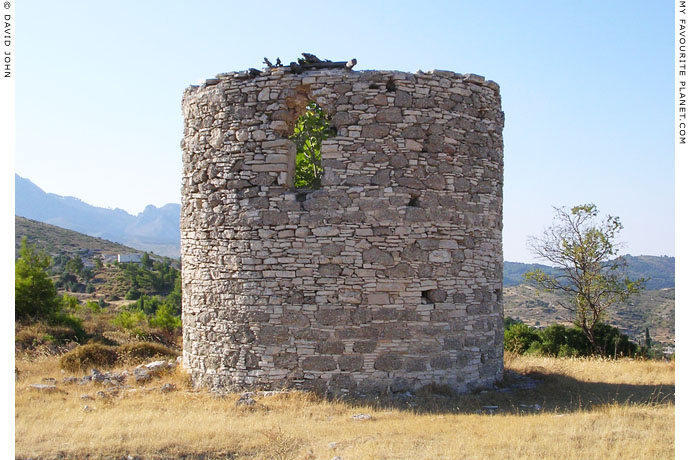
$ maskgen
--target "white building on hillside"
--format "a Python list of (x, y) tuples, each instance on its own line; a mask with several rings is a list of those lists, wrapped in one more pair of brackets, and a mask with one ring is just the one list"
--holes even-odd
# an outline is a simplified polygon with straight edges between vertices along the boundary
[(137, 253), (127, 253), (125, 254), (118, 254), (118, 263), (141, 263), (141, 261), (142, 255)]

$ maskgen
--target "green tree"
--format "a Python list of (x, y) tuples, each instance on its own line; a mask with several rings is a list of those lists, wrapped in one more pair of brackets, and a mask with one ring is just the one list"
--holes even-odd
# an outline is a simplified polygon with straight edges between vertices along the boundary
[(141, 258), (141, 262), (144, 267), (148, 269), (152, 268), (153, 266), (153, 261), (150, 257), (148, 253), (145, 252), (142, 256)]
[(65, 293), (59, 300), (61, 310), (68, 310), (73, 312), (79, 310), (79, 300), (75, 297), (69, 295)]
[(320, 188), (323, 171), (321, 164), (321, 145), (324, 140), (335, 135), (335, 130), (331, 125), (329, 119), (318, 104), (312, 102), (307, 105), (305, 114), (299, 117), (295, 125), (294, 132), (290, 137), (295, 143), (297, 148), (296, 158), (295, 179), (294, 187), (299, 188), (315, 189)]
[(546, 229), (542, 236), (529, 238), (528, 246), (535, 255), (548, 262), (558, 270), (553, 274), (548, 274), (538, 268), (523, 275), (528, 282), (543, 290), (562, 293), (564, 300), (558, 304), (571, 313), (573, 323), (582, 330), (596, 352), (605, 354), (604, 344), (597, 340), (594, 328), (601, 323), (610, 306), (619, 302), (624, 302), (643, 288), (645, 279), (631, 280), (625, 274), (625, 260), (618, 256), (618, 246), (614, 241), (623, 227), (618, 217), (608, 216), (602, 219), (598, 217), (598, 208), (593, 204), (586, 204), (570, 208), (555, 208), (556, 214), (552, 226)]
[(122, 310), (116, 317), (111, 320), (112, 324), (124, 330), (129, 332), (133, 335), (142, 335), (147, 323), (147, 317), (142, 311), (138, 310), (128, 311), (130, 310)]
[(154, 316), (149, 321), (150, 326), (172, 331), (180, 327), (181, 327), (181, 317), (175, 313), (173, 306), (167, 303), (163, 303), (158, 307)]
[(84, 265), (82, 259), (77, 254), (73, 258), (68, 261), (65, 265), (65, 270), (70, 273), (77, 275), (81, 275), (83, 268), (84, 270)]
[(94, 265), (96, 269), (101, 269), (104, 267), (102, 258), (99, 256), (97, 256), (93, 258)]
[(21, 244), (20, 255), (15, 264), (15, 314), (16, 318), (37, 317), (47, 317), (59, 311), (59, 304), (57, 300), (57, 290), (48, 275), (47, 270), (50, 265), (50, 257), (42, 251), (38, 251), (33, 245), (29, 246), (23, 237)]
[(165, 299), (165, 303), (169, 304), (172, 308), (175, 315), (180, 316), (181, 314), (181, 279), (179, 271), (178, 271), (174, 282), (174, 286), (172, 291), (167, 295)]

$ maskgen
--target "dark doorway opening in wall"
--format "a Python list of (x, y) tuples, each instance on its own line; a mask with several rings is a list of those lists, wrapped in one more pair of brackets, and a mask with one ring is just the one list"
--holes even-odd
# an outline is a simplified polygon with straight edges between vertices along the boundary
[(296, 145), (294, 187), (299, 190), (314, 190), (320, 188), (323, 169), (321, 162), (321, 147), (323, 141), (336, 135), (336, 130), (331, 124), (330, 118), (316, 102), (309, 102), (303, 115), (299, 116), (295, 124), (294, 131), (290, 138)]

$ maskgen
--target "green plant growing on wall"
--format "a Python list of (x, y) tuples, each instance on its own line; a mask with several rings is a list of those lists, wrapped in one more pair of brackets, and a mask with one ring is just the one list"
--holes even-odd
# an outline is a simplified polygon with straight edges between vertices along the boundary
[(321, 163), (321, 147), (324, 140), (335, 135), (335, 128), (331, 126), (329, 119), (318, 104), (312, 102), (307, 105), (306, 112), (297, 119), (293, 133), (290, 137), (295, 143), (297, 148), (294, 186), (299, 189), (320, 189), (323, 170)]

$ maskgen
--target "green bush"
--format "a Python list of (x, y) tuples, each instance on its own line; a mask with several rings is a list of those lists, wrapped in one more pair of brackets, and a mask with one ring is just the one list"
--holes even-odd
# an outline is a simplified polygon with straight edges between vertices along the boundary
[(173, 290), (167, 295), (164, 302), (172, 306), (174, 311), (173, 314), (177, 316), (181, 316), (181, 279), (178, 271), (174, 283)]
[(560, 324), (553, 324), (542, 330), (539, 333), (541, 344), (541, 348), (542, 354), (554, 356), (558, 355), (561, 346), (567, 343), (566, 336), (566, 327)]
[(149, 326), (172, 331), (181, 327), (181, 319), (179, 316), (175, 316), (173, 307), (167, 303), (165, 303), (159, 306), (154, 317), (149, 320)]
[(152, 296), (142, 295), (135, 303), (128, 305), (127, 309), (133, 310), (137, 310), (141, 311), (147, 315), (155, 314), (162, 302), (158, 296)]
[(60, 304), (62, 311), (67, 310), (75, 312), (79, 310), (80, 308), (78, 299), (75, 297), (67, 294), (63, 294), (63, 295), (60, 299)]
[(566, 344), (562, 344), (559, 348), (557, 355), (559, 357), (575, 357), (580, 356), (580, 354), (578, 350)]
[(141, 295), (140, 291), (134, 288), (131, 288), (125, 295), (125, 300), (135, 300), (139, 299)]
[(127, 310), (123, 310), (112, 320), (112, 324), (121, 328), (125, 330), (131, 330), (137, 327), (140, 327), (146, 324), (146, 315), (142, 312), (137, 310), (131, 311)]
[[(582, 330), (577, 327), (568, 327), (558, 324), (551, 325), (544, 329), (538, 330), (518, 322), (512, 322), (504, 331), (504, 346), (505, 350), (520, 354), (570, 357), (575, 356), (587, 356), (597, 354)], [(631, 342), (628, 336), (622, 333), (615, 327), (603, 324), (599, 324), (593, 328), (595, 340), (602, 348), (607, 356), (633, 356), (639, 353), (639, 348), (635, 343)]]
[(543, 344), (537, 340), (535, 340), (530, 343), (528, 348), (524, 351), (524, 354), (529, 355), (542, 356), (548, 354), (544, 352)]
[(506, 350), (515, 353), (522, 354), (530, 348), (531, 344), (535, 341), (539, 342), (540, 338), (535, 329), (521, 323), (516, 323), (504, 331), (504, 346)]
[(136, 310), (131, 311), (129, 310), (123, 310), (111, 321), (112, 324), (133, 335), (140, 336), (144, 334), (144, 330), (147, 325), (147, 316), (142, 311)]
[(100, 302), (94, 301), (87, 301), (85, 305), (84, 306), (92, 312), (97, 314), (102, 312), (102, 308)]
[(633, 356), (639, 352), (639, 348), (635, 343), (631, 342), (628, 336), (620, 332), (619, 329), (609, 325), (603, 324), (598, 324), (593, 330), (597, 343), (603, 344), (603, 347), (607, 356)]

